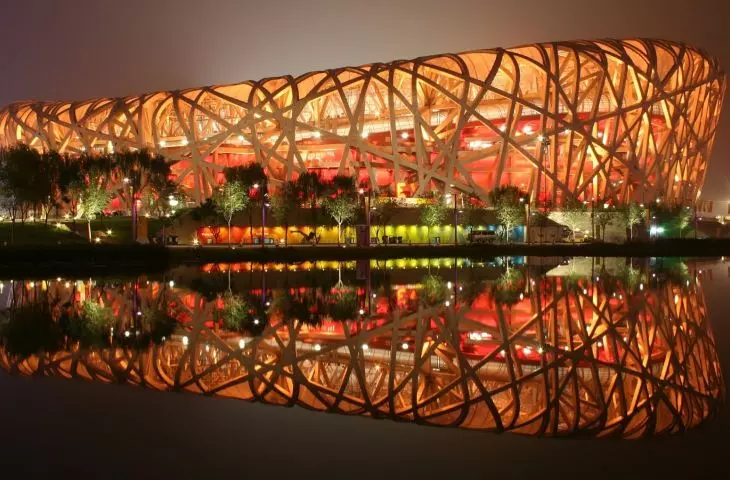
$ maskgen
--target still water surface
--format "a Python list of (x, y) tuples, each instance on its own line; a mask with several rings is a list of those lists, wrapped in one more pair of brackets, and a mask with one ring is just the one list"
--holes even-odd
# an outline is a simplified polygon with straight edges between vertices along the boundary
[(548, 436), (580, 434), (626, 438), (682, 432), (712, 418), (722, 407), (724, 385), (703, 288), (704, 275), (721, 261), (692, 262), (675, 259), (556, 259), (513, 257), (486, 262), (467, 259), (414, 259), (379, 261), (216, 264), (180, 267), (159, 275), (119, 278), (3, 279), (0, 288), (0, 367), (13, 374), (78, 378), (96, 382), (129, 384), (155, 390), (188, 392), (351, 415), (368, 416), (422, 424)]

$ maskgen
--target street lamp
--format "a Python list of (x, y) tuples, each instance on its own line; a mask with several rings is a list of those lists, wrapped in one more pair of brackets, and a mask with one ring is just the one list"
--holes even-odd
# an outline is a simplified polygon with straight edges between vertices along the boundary
[(266, 208), (270, 207), (270, 203), (268, 199), (269, 196), (268, 193), (264, 193), (262, 201), (262, 219), (261, 236), (261, 240), (262, 248), (266, 247), (265, 246), (265, 236), (266, 214)]
[(358, 188), (358, 193), (362, 196), (363, 208), (365, 216), (366, 224), (366, 232), (367, 236), (366, 241), (366, 246), (370, 247), (371, 237), (371, 211), (375, 209), (372, 205), (372, 200), (371, 196), (372, 190), (368, 187), (367, 194), (367, 198), (365, 195), (365, 188)]
[(137, 242), (137, 233), (138, 229), (137, 220), (138, 212), (137, 212), (136, 189), (139, 182), (138, 173), (135, 171), (131, 171), (132, 177), (123, 177), (123, 183), (130, 186), (131, 194), (131, 204), (132, 226), (132, 237), (133, 242)]
[(257, 195), (260, 195), (261, 207), (261, 235), (260, 239), (262, 248), (266, 247), (265, 246), (265, 236), (266, 214), (266, 208), (270, 206), (269, 197), (267, 189), (267, 181), (265, 177), (263, 180), (263, 185), (257, 182), (252, 185), (253, 189), (257, 191)]
[(531, 212), (531, 205), (529, 199), (529, 197), (525, 198), (524, 196), (520, 196), (519, 200), (521, 204), (525, 204), (526, 211), (525, 232), (525, 239), (526, 243), (530, 244), (530, 235), (529, 228), (530, 230)]
[(457, 196), (455, 191), (453, 190), (454, 186), (453, 184), (448, 185), (452, 190), (452, 192), (446, 193), (446, 199), (448, 202), (453, 196), (453, 216), (454, 238), (454, 245), (458, 245), (458, 238), (457, 234), (458, 230), (458, 221), (457, 200)]
[[(179, 202), (173, 195), (169, 195), (167, 200), (169, 205), (172, 210), (173, 215), (176, 208), (179, 204)], [(166, 243), (166, 233), (165, 231), (167, 222), (163, 220), (162, 225), (163, 225), (162, 230), (162, 242), (164, 246)], [(171, 215), (169, 211), (164, 214), (165, 218), (170, 218)], [(148, 216), (147, 212), (144, 216)]]

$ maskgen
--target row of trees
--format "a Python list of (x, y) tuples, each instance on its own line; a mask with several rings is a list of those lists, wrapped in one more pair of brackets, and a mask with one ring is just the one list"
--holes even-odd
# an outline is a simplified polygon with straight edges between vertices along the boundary
[[(273, 216), (285, 229), (285, 244), (288, 244), (289, 225), (296, 209), (302, 206), (309, 208), (313, 229), (305, 238), (315, 244), (319, 241), (316, 232), (319, 225), (318, 213), (321, 208), (334, 220), (338, 227), (338, 243), (342, 242), (342, 227), (355, 219), (360, 211), (369, 216), (377, 238), (381, 229), (388, 225), (401, 205), (396, 198), (376, 196), (370, 200), (368, 213), (364, 213), (364, 205), (360, 205), (359, 194), (364, 193), (364, 188), (359, 188), (354, 177), (346, 175), (337, 175), (326, 182), (315, 172), (304, 172), (295, 181), (287, 181), (270, 196), (266, 174), (259, 164), (251, 164), (246, 166), (230, 167), (224, 170), (226, 182), (215, 191), (207, 212), (215, 212), (228, 224), (228, 243), (231, 243), (231, 228), (235, 215), (245, 210), (249, 212), (250, 237), (254, 238), (252, 212), (260, 208), (263, 215), (270, 206)], [(490, 193), (490, 203), (495, 207), (499, 223), (504, 225), (507, 237), (515, 226), (523, 223), (525, 195), (515, 187), (503, 186)], [(428, 238), (432, 227), (442, 225), (447, 218), (449, 207), (443, 196), (433, 194), (425, 198), (426, 202), (421, 209), (420, 221), (428, 228)], [(479, 210), (486, 208), (486, 203), (471, 195), (463, 203), (461, 210), (462, 214), (460, 223), (473, 224)], [(263, 241), (263, 228), (261, 234)]]
[[(602, 202), (590, 204), (571, 199), (561, 209), (549, 214), (570, 229), (572, 240), (576, 240), (575, 233), (589, 226), (596, 237), (605, 240), (607, 227), (612, 226), (625, 229), (629, 240), (633, 238), (636, 226), (644, 222), (662, 227), (668, 236), (683, 236), (692, 218), (692, 212), (688, 206), (653, 203), (647, 206), (634, 202), (625, 205), (617, 206)], [(489, 193), (489, 205), (474, 195), (463, 197), (455, 222), (470, 227), (478, 223), (480, 212), (489, 206), (495, 212), (497, 223), (502, 227), (505, 241), (509, 241), (512, 230), (517, 226), (524, 224), (527, 217), (526, 206), (530, 200), (528, 194), (513, 186), (500, 186)], [(440, 196), (434, 195), (430, 202), (421, 210), (421, 222), (429, 228), (443, 224), (448, 215), (449, 206)], [(535, 212), (535, 214), (544, 215), (547, 213)]]
[[(228, 226), (228, 243), (231, 243), (231, 228), (233, 219), (239, 212), (248, 211), (250, 236), (254, 239), (253, 224), (253, 212), (260, 209), (263, 226), (267, 209), (270, 208), (274, 217), (285, 229), (285, 244), (288, 244), (289, 227), (296, 209), (304, 205), (310, 210), (313, 230), (304, 237), (313, 244), (319, 243), (316, 233), (318, 226), (318, 212), (321, 207), (329, 214), (338, 226), (338, 242), (341, 242), (343, 225), (354, 219), (358, 210), (358, 191), (355, 177), (338, 175), (326, 182), (314, 172), (304, 172), (294, 181), (286, 181), (273, 195), (269, 194), (268, 181), (264, 169), (258, 164), (250, 164), (245, 166), (229, 167), (224, 170), (226, 182), (215, 191), (210, 201), (213, 210), (223, 218)], [(263, 243), (263, 230), (262, 226), (261, 238)]]
[(617, 206), (600, 202), (590, 205), (586, 202), (568, 201), (558, 213), (558, 219), (571, 229), (573, 241), (575, 241), (575, 232), (586, 226), (587, 221), (596, 237), (605, 240), (607, 226), (613, 226), (625, 229), (629, 239), (633, 239), (636, 226), (643, 223), (658, 225), (666, 229), (667, 236), (678, 236), (682, 237), (692, 218), (693, 213), (689, 207), (680, 205), (667, 205), (660, 203), (653, 203), (648, 206), (634, 202), (625, 205)]
[[(495, 212), (497, 221), (503, 228), (505, 239), (509, 240), (512, 230), (517, 226), (523, 224), (525, 219), (525, 203), (528, 197), (515, 186), (500, 186), (489, 193), (489, 204)], [(487, 208), (488, 204), (475, 195), (470, 195), (462, 198), (460, 206), (454, 198), (454, 206), (457, 211), (454, 223), (465, 225), (470, 228), (479, 223), (480, 213)], [(445, 202), (449, 198), (434, 194), (422, 209), (420, 219), (422, 224), (428, 227), (428, 236), (430, 240), (430, 229), (443, 224), (447, 217), (450, 206)]]
[(106, 208), (114, 197), (119, 198), (121, 203), (130, 207), (135, 224), (138, 204), (150, 214), (161, 217), (169, 213), (170, 205), (167, 200), (172, 197), (181, 198), (184, 194), (171, 179), (170, 164), (162, 157), (145, 150), (127, 150), (109, 154), (85, 154), (75, 158), (55, 151), (40, 152), (25, 145), (21, 144), (0, 151), (0, 196), (3, 202), (2, 207), (11, 221), (11, 244), (13, 240), (15, 222), (23, 224), (28, 220), (41, 220), (47, 224), (52, 211), (57, 215), (63, 209), (74, 222), (78, 219), (86, 220), (89, 241), (91, 241), (91, 221)]
[[(168, 198), (182, 199), (186, 195), (171, 179), (170, 162), (146, 150), (126, 151), (100, 155), (85, 154), (76, 158), (53, 151), (41, 152), (22, 144), (0, 151), (0, 195), (3, 207), (11, 221), (11, 243), (16, 222), (24, 223), (29, 219), (47, 221), (52, 212), (66, 211), (71, 219), (86, 219), (88, 235), (91, 241), (91, 221), (105, 209), (115, 196), (130, 209), (134, 227), (139, 206), (148, 214), (159, 217), (167, 216), (172, 208)], [(303, 235), (307, 241), (317, 244), (318, 213), (322, 208), (338, 225), (338, 243), (342, 242), (342, 227), (355, 219), (360, 211), (368, 215), (377, 235), (391, 221), (400, 205), (392, 196), (372, 198), (365, 213), (363, 191), (353, 176), (339, 175), (325, 181), (316, 172), (303, 172), (296, 180), (284, 182), (270, 196), (268, 177), (263, 167), (258, 164), (225, 168), (224, 173), (226, 181), (200, 210), (208, 217), (222, 218), (228, 225), (228, 243), (231, 241), (231, 226), (235, 215), (245, 210), (248, 214), (250, 237), (254, 238), (253, 215), (260, 210), (263, 224), (268, 210), (285, 229), (285, 243), (288, 243), (289, 226), (297, 209), (305, 205), (310, 211), (312, 231)], [(681, 235), (691, 219), (691, 212), (686, 207), (668, 207), (653, 203), (649, 209), (634, 203), (618, 208), (609, 207), (590, 208), (585, 202), (569, 201), (559, 212), (559, 222), (568, 226), (574, 234), (590, 218), (591, 227), (596, 236), (604, 237), (608, 225), (624, 225), (632, 238), (635, 226), (650, 214), (658, 223), (667, 225)], [(489, 201), (508, 241), (513, 228), (525, 222), (525, 206), (529, 200), (526, 194), (514, 186), (501, 186), (489, 193)], [(451, 197), (434, 194), (429, 196), (421, 209), (421, 223), (429, 228), (444, 224), (451, 204)], [(454, 197), (454, 222), (471, 227), (487, 204), (474, 195), (462, 196), (458, 210)], [(264, 232), (262, 226), (261, 237), (263, 243)]]

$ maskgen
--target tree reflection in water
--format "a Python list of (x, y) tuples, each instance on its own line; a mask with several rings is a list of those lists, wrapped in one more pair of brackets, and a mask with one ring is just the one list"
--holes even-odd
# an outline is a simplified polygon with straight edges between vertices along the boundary
[[(632, 437), (678, 432), (701, 423), (715, 413), (723, 397), (723, 383), (700, 283), (693, 278), (693, 265), (665, 261), (651, 268), (641, 262), (598, 262), (588, 259), (547, 267), (451, 260), (422, 264), (418, 259), (392, 263), (250, 264), (177, 268), (165, 277), (104, 284), (87, 281), (4, 282), (9, 308), (2, 312), (1, 367), (15, 373), (76, 377), (105, 382), (125, 382), (162, 390), (187, 391), (355, 415), (363, 415), (437, 425), (541, 435), (587, 434)], [(200, 280), (215, 270), (228, 276), (227, 288), (216, 289), (217, 281)]]

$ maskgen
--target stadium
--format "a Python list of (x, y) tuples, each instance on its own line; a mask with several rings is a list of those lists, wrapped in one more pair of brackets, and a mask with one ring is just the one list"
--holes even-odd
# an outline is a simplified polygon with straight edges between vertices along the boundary
[(558, 207), (569, 199), (618, 203), (660, 200), (678, 204), (695, 203), (706, 175), (725, 88), (725, 76), (717, 61), (700, 51), (680, 43), (659, 40), (637, 39), (547, 43), (432, 56), (216, 86), (74, 102), (20, 102), (0, 109), (0, 145), (9, 146), (17, 143), (74, 154), (149, 148), (171, 160), (175, 178), (198, 202), (208, 197), (222, 180), (224, 167), (260, 162), (268, 173), (272, 188), (304, 171), (318, 171), (326, 179), (339, 173), (352, 175), (385, 195), (410, 198), (436, 191), (472, 193), (482, 198), (499, 185), (513, 185), (528, 192), (533, 203)]

